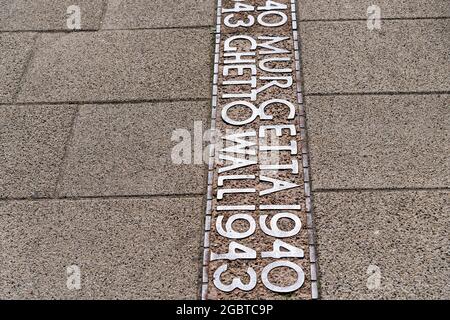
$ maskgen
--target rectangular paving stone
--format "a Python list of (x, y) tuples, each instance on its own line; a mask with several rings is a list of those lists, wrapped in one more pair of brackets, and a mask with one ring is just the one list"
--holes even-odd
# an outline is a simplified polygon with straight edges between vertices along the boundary
[(35, 102), (46, 101), (112, 101), (123, 100), (207, 98), (210, 94), (210, 53), (212, 38), (208, 30), (198, 29), (188, 30), (141, 30), (125, 31), (81, 32), (66, 34), (47, 34), (43, 35), (20, 96), (21, 101)]
[(105, 16), (104, 29), (146, 28), (178, 27), (207, 26), (214, 25), (215, 1), (207, 0), (184, 0), (178, 1), (156, 0), (149, 1), (147, 0), (109, 0)]
[(306, 100), (310, 146), (313, 186), (316, 189), (365, 188), (419, 188), (450, 187), (450, 162), (448, 158), (450, 142), (449, 130), (450, 120), (448, 109), (449, 95), (399, 95), (353, 96), (308, 96)]
[(67, 13), (69, 6), (76, 5), (80, 8), (81, 18), (81, 30), (91, 29), (99, 29), (101, 22), (103, 9), (107, 0), (79, 0), (75, 1), (69, 0), (35, 0), (31, 1), (23, 0), (0, 0), (0, 31), (33, 30), (68, 30), (67, 23), (69, 16)]
[(418, 20), (384, 21), (381, 31), (369, 31), (365, 21), (335, 22), (304, 22), (300, 24), (302, 44), (304, 79), (304, 86), (307, 94), (321, 93), (392, 92), (421, 92), (426, 91), (441, 92), (450, 90), (450, 65), (447, 60), (450, 53), (450, 19), (444, 20)]
[(35, 34), (31, 33), (17, 33), (13, 34), (7, 33), (0, 33), (0, 73), (2, 77), (2, 81), (0, 81), (0, 103), (11, 103), (19, 89), (21, 78), (32, 50), (35, 39)]
[(299, 6), (298, 11), (300, 20), (309, 20), (348, 19), (367, 19), (367, 10), (369, 6), (376, 5), (381, 8), (381, 18), (422, 18), (445, 17), (450, 17), (450, 0), (398, 0), (394, 1), (390, 0), (379, 0), (375, 1), (367, 0), (298, 0)]
[[(0, 241), (2, 245), (0, 264), (0, 299), (197, 299), (198, 289), (202, 203), (202, 197), (196, 198), (166, 198), (109, 200), (0, 202)], [(67, 267), (75, 265), (79, 268), (81, 290), (68, 289), (67, 282), (72, 283), (67, 271)], [(76, 275), (70, 270), (69, 275)]]
[[(206, 120), (209, 114), (208, 102), (186, 102), (109, 105), (90, 105), (82, 106), (74, 129), (74, 137), (68, 153), (68, 160), (65, 169), (60, 194), (66, 196), (133, 195), (203, 193), (206, 187), (205, 167), (202, 163), (196, 164), (192, 163), (194, 138), (193, 131), (195, 120), (206, 128)], [(192, 164), (177, 164), (172, 161), (172, 152), (178, 156), (177, 149), (172, 149), (177, 146), (186, 146), (185, 152)]]
[(450, 273), (448, 232), (450, 225), (448, 217), (450, 191), (393, 191), (391, 192), (341, 192), (323, 193), (319, 192), (315, 194), (315, 216), (317, 235), (317, 249), (320, 274), (321, 298), (329, 299), (450, 299), (449, 277)]
[(64, 105), (42, 105), (36, 106), (0, 106), (0, 198), (48, 197), (54, 194), (60, 167), (64, 154), (64, 147), (69, 135), (72, 120), (76, 109), (72, 106)]

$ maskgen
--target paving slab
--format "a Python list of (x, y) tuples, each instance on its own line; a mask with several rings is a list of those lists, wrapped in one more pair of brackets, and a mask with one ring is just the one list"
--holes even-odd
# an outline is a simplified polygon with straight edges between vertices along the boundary
[(72, 106), (65, 105), (15, 106), (6, 106), (0, 106), (0, 198), (48, 197), (54, 194), (60, 167), (64, 154), (64, 147), (69, 135), (71, 123), (76, 109)]
[(448, 231), (450, 227), (449, 218), (449, 191), (413, 191), (407, 192), (393, 191), (391, 192), (367, 192), (359, 193), (351, 192), (315, 193), (315, 211), (317, 235), (317, 248), (320, 271), (321, 297), (325, 299), (450, 299), (450, 288), (448, 280), (450, 275)]
[(69, 0), (35, 0), (31, 1), (23, 0), (0, 0), (0, 27), (0, 31), (41, 30), (68, 30), (67, 23), (68, 16), (67, 11), (69, 6), (76, 5), (80, 8), (81, 18), (81, 30), (96, 30), (100, 28), (104, 5), (106, 0), (79, 0), (75, 1)]
[(383, 22), (381, 31), (370, 31), (364, 21), (330, 22), (302, 22), (300, 28), (301, 32), (305, 91), (307, 94), (320, 93), (338, 93), (347, 92), (352, 93), (363, 92), (367, 93), (380, 92), (421, 92), (426, 91), (441, 92), (450, 90), (450, 65), (447, 60), (450, 53), (450, 18), (440, 20), (413, 20), (387, 21)]
[(381, 8), (381, 18), (423, 18), (446, 17), (450, 17), (450, 0), (398, 0), (394, 1), (390, 0), (379, 0), (375, 1), (367, 0), (299, 0), (298, 12), (300, 20), (309, 20), (348, 19), (367, 19), (367, 10), (369, 6), (376, 5)]
[(188, 144), (192, 146), (194, 141), (193, 130), (195, 121), (202, 121), (205, 129), (209, 112), (208, 102), (175, 102), (171, 103), (107, 105), (90, 105), (82, 106), (74, 129), (74, 138), (68, 153), (67, 167), (65, 167), (60, 194), (64, 196), (127, 195), (139, 195), (203, 193), (206, 187), (205, 166), (201, 164), (174, 164), (171, 157), (173, 147), (179, 143), (178, 135), (176, 141), (172, 141), (172, 135), (175, 129), (185, 129), (191, 140)]
[(174, 30), (143, 30), (123, 31), (79, 32), (67, 34), (44, 34), (39, 42), (39, 48), (36, 53), (18, 100), (29, 102), (56, 101), (84, 101), (151, 100), (206, 98), (210, 96), (210, 54), (212, 37), (207, 29)]
[(104, 29), (152, 28), (175, 27), (210, 26), (214, 25), (215, 1), (207, 0), (184, 0), (178, 1), (156, 0), (149, 1), (147, 0), (109, 0), (105, 16), (105, 20), (103, 26)]
[(0, 81), (0, 103), (12, 103), (19, 88), (21, 78), (32, 50), (35, 39), (35, 34), (31, 33), (17, 33), (13, 34), (7, 33), (0, 33), (0, 73), (2, 77), (2, 81)]
[[(197, 198), (166, 198), (110, 200), (0, 202), (0, 240), (2, 244), (0, 267), (0, 298), (5, 299), (197, 299), (198, 284), (201, 229), (202, 197)], [(68, 289), (67, 282), (74, 279), (68, 277), (67, 267), (74, 265), (79, 268), (81, 290), (77, 290), (72, 286)], [(68, 275), (75, 275), (72, 270)]]
[(314, 189), (369, 188), (450, 188), (450, 162), (448, 156), (450, 149), (450, 118), (448, 110), (449, 95), (395, 95), (359, 96), (352, 95), (348, 96), (310, 96), (306, 98), (313, 185)]

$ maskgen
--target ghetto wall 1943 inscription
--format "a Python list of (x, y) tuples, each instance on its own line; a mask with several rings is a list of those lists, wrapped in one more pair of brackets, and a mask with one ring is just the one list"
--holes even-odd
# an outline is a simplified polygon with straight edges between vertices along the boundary
[(211, 156), (209, 177), (208, 200), (205, 223), (205, 251), (202, 295), (204, 299), (281, 299), (285, 298), (310, 299), (317, 296), (314, 244), (312, 229), (311, 205), (304, 111), (302, 103), (295, 0), (223, 0), (218, 2), (216, 43), (211, 126), (216, 135), (216, 147)]

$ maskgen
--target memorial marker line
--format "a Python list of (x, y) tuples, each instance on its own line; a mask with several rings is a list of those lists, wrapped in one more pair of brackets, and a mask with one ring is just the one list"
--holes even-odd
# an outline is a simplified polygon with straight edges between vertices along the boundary
[[(235, 7), (222, 8), (222, 0), (218, 0), (217, 5), (214, 53), (214, 69), (212, 90), (211, 129), (221, 129), (231, 125), (247, 129), (244, 133), (220, 136), (220, 138), (238, 143), (232, 147), (220, 150), (209, 149), (207, 199), (204, 223), (204, 247), (201, 294), (201, 299), (284, 298), (283, 294), (293, 294), (295, 298), (318, 299), (317, 267), (311, 194), (305, 113), (301, 86), (300, 57), (295, 0), (224, 0)], [(265, 152), (276, 151), (290, 151), (292, 161), (288, 163), (262, 164), (260, 151), (254, 161), (247, 158), (257, 154), (250, 148), (254, 146)], [(255, 137), (259, 131), (259, 140), (272, 129), (277, 137), (283, 138), (282, 131), (288, 129), (291, 140), (289, 146), (255, 144), (242, 139)], [(286, 268), (296, 272), (296, 277), (282, 275), (282, 280), (294, 282), (288, 285), (271, 280), (270, 273), (277, 268)], [(254, 204), (242, 203), (222, 203), (225, 198), (241, 194), (259, 196)], [(221, 278), (229, 270), (234, 275), (236, 266), (247, 265), (247, 277), (251, 280), (241, 281), (239, 277), (227, 278), (223, 283)], [(252, 179), (260, 182), (255, 186), (223, 189), (224, 181), (246, 181)], [(234, 77), (245, 76), (245, 69), (251, 70), (251, 80), (223, 80), (219, 88), (219, 77), (228, 75), (234, 68), (237, 72)], [(253, 112), (251, 117), (237, 120), (230, 116), (236, 106), (245, 107)], [(284, 121), (266, 110), (274, 110), (274, 105), (279, 107), (274, 111), (289, 108), (289, 116)], [(295, 72), (290, 68), (267, 67), (271, 62), (292, 62), (294, 66)], [(221, 152), (226, 154), (218, 157), (223, 160), (234, 164), (217, 170), (216, 156)], [(294, 223), (294, 227), (287, 231), (279, 228), (278, 223), (283, 219)], [(247, 221), (247, 231), (237, 231), (232, 227), (236, 221)], [(303, 193), (299, 199), (299, 192), (290, 192), (301, 185), (293, 183), (302, 175)], [(251, 43), (250, 51), (236, 52), (244, 45), (238, 41), (246, 40)], [(292, 49), (278, 48), (277, 44), (289, 39)], [(258, 104), (258, 109), (254, 104), (265, 93), (270, 94), (268, 100)], [(244, 154), (244, 158), (234, 158), (227, 154), (231, 150), (240, 154)], [(261, 61), (250, 59), (257, 56), (277, 56)], [(222, 43), (224, 47), (224, 57), (232, 57), (220, 64)], [(295, 73), (296, 83), (292, 81), (292, 76), (279, 76), (278, 73)], [(251, 85), (251, 93), (247, 95), (240, 85)], [(281, 125), (259, 125), (258, 121), (266, 123), (281, 121)], [(257, 19), (251, 13), (241, 20), (235, 17), (249, 12), (257, 14)], [(270, 82), (257, 89), (257, 80)], [(282, 203), (287, 198), (295, 202), (301, 200), (299, 204)], [(223, 253), (220, 247), (228, 243), (228, 253)], [(267, 243), (270, 239), (274, 251), (267, 251)], [(261, 239), (261, 248), (250, 247), (249, 242), (257, 245)], [(297, 109), (289, 100), (289, 92), (296, 103)], [(254, 165), (259, 167), (256, 176), (251, 169)], [(229, 171), (247, 171), (225, 176)], [(257, 77), (256, 67), (265, 76)], [(290, 36), (286, 36), (286, 26), (290, 26)], [(272, 188), (261, 190), (268, 183), (272, 184)], [(225, 93), (225, 89), (230, 87), (237, 90)], [(273, 261), (262, 268), (263, 261)], [(279, 33), (275, 36), (271, 28), (276, 28)], [(270, 29), (269, 36), (260, 31)], [(301, 146), (301, 153), (297, 151), (298, 141)], [(284, 210), (271, 216), (274, 210)], [(275, 194), (288, 192), (278, 198)], [(305, 219), (306, 226), (302, 226), (301, 219)], [(306, 251), (309, 264), (304, 261)], [(309, 287), (309, 294), (305, 294), (305, 287)], [(277, 177), (267, 176), (276, 172)], [(228, 100), (242, 97), (239, 101)], [(258, 46), (267, 49), (258, 51)], [(254, 130), (253, 125), (258, 125), (258, 130)], [(239, 118), (246, 117), (237, 112)], [(231, 215), (224, 216), (230, 212), (237, 212)], [(274, 197), (262, 199), (265, 195)], [(260, 203), (268, 199), (270, 203)], [(214, 251), (210, 249), (213, 241)], [(224, 69), (220, 75), (221, 65)], [(289, 240), (295, 244), (284, 242)], [(245, 240), (246, 244), (238, 243)], [(257, 40), (263, 41), (258, 45)], [(294, 87), (294, 92), (289, 91)], [(296, 159), (301, 156), (301, 161)]]

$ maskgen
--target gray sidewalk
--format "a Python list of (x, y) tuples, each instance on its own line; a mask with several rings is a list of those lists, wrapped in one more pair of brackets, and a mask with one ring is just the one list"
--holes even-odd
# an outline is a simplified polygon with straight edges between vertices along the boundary
[[(450, 47), (450, 1), (334, 1), (302, 0), (299, 9), (304, 77), (305, 100), (307, 113), (316, 222), (318, 259), (320, 268), (321, 297), (325, 299), (371, 298), (398, 299), (446, 299), (450, 297), (449, 276), (449, 205), (450, 169), (449, 165)], [(368, 30), (366, 8), (374, 3), (381, 8), (382, 21), (381, 30)], [(379, 287), (370, 287), (367, 280), (375, 276), (380, 278)]]
[[(82, 12), (82, 30), (74, 32), (66, 30), (66, 10), (73, 0), (0, 0), (0, 272), (0, 298), (113, 299), (199, 299), (201, 248), (207, 179), (204, 165), (173, 165), (170, 155), (175, 142), (171, 140), (174, 129), (194, 130), (194, 120), (209, 124), (215, 0), (77, 0)], [(450, 0), (418, 1), (298, 0), (304, 95), (308, 128), (321, 299), (417, 298), (449, 299), (449, 200), (450, 8)], [(67, 266), (78, 265), (83, 275), (83, 290), (67, 290)], [(373, 3), (381, 7), (383, 20), (381, 30), (368, 30), (366, 10)], [(380, 286), (372, 289), (368, 284), (373, 269), (380, 273)]]

